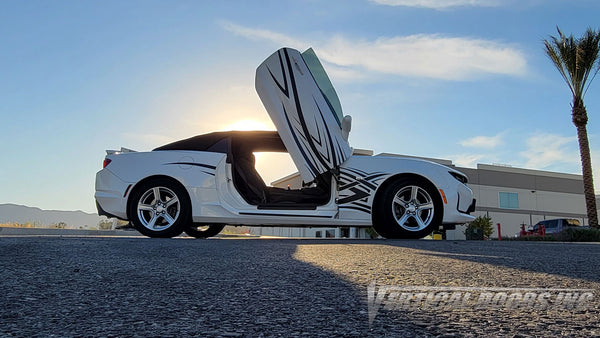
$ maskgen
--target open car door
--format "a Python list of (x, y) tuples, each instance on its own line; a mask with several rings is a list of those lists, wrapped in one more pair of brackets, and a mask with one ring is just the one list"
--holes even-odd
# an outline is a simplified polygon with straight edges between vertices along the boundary
[(282, 48), (267, 58), (257, 69), (255, 81), (256, 90), (277, 129), (280, 136), (304, 181), (311, 182), (320, 174), (336, 169), (352, 154), (347, 138), (350, 127), (350, 117), (343, 117), (338, 97), (324, 69), (312, 49), (302, 53), (290, 48)]

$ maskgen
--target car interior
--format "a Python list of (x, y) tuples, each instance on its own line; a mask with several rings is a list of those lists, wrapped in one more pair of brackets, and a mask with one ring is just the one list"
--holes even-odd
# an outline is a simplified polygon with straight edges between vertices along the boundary
[(331, 173), (326, 173), (321, 175), (307, 187), (299, 189), (289, 189), (267, 186), (256, 169), (254, 152), (288, 152), (275, 131), (273, 134), (265, 134), (263, 138), (254, 138), (232, 137), (229, 156), (232, 166), (233, 182), (237, 190), (248, 203), (264, 209), (313, 209), (319, 205), (323, 205), (329, 202), (331, 194)]

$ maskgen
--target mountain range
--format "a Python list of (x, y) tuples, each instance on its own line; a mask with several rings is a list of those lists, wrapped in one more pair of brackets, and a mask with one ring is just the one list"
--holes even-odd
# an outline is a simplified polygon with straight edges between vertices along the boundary
[(18, 223), (22, 224), (29, 223), (34, 224), (38, 227), (45, 227), (62, 222), (66, 223), (66, 228), (96, 228), (101, 221), (107, 221), (106, 217), (95, 214), (86, 213), (82, 211), (69, 211), (47, 210), (43, 210), (39, 208), (13, 204), (0, 204), (0, 224), (9, 223)]

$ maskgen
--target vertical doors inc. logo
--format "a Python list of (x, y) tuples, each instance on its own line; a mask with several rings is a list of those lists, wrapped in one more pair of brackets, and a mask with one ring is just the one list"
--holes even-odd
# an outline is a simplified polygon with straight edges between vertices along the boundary
[(433, 311), (437, 310), (450, 311), (499, 309), (528, 311), (557, 309), (572, 310), (584, 310), (588, 308), (594, 299), (594, 289), (542, 288), (516, 288), (482, 287), (436, 287), (414, 286), (392, 286), (388, 285), (378, 286), (373, 281), (367, 288), (369, 325), (371, 325), (380, 310), (415, 311)]

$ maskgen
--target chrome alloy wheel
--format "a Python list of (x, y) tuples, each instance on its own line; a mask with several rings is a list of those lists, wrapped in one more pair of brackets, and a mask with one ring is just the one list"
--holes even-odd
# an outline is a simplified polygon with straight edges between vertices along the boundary
[(137, 216), (142, 225), (147, 228), (154, 231), (158, 231), (166, 229), (172, 226), (177, 220), (180, 214), (181, 206), (178, 196), (170, 189), (165, 187), (154, 187), (146, 191), (139, 200), (137, 207)]
[(412, 185), (408, 185), (399, 190), (394, 197), (392, 204), (392, 208), (393, 216), (397, 223), (404, 229), (412, 232), (422, 230), (428, 227), (432, 222), (434, 215), (434, 206), (433, 199), (426, 190), (418, 186)]

